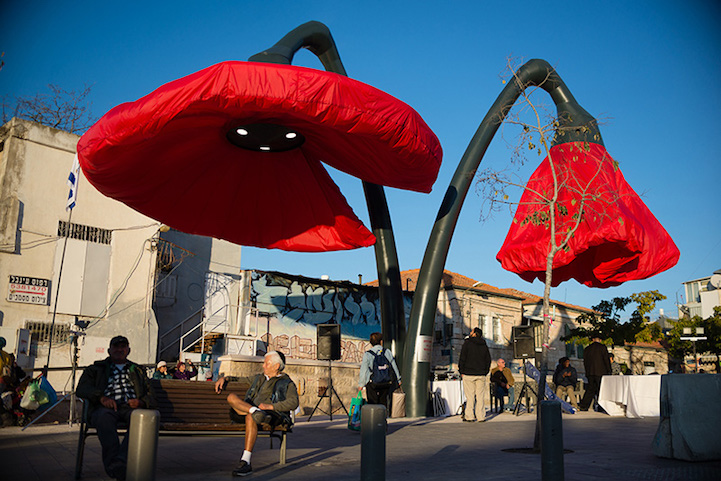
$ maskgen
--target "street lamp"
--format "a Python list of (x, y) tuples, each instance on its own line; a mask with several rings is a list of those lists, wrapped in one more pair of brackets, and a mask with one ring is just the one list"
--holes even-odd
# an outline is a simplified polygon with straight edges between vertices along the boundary
[(696, 342), (699, 341), (707, 340), (707, 338), (704, 334), (704, 327), (696, 327), (694, 336), (694, 329), (690, 327), (683, 327), (683, 333), (684, 335), (680, 337), (680, 340), (686, 340), (691, 341), (693, 345), (694, 367), (694, 372), (698, 374), (698, 364), (696, 348)]
[[(564, 82), (547, 61), (534, 59), (521, 66), (500, 94), (475, 133), (458, 166), (444, 197), (433, 227), (420, 270), (411, 312), (403, 360), (404, 387), (407, 394), (407, 412), (410, 417), (425, 416), (430, 368), (430, 358), (425, 353), (430, 342), (442, 274), (461, 208), (479, 165), (492, 139), (516, 100), (527, 87), (536, 86), (549, 93), (557, 109), (557, 127), (551, 150), (557, 162), (574, 163), (573, 144), (580, 145), (597, 164), (608, 157), (595, 119), (579, 105)], [(630, 239), (620, 239), (635, 245), (624, 258), (628, 262), (618, 263), (620, 257), (614, 249), (620, 240), (601, 236), (578, 249), (580, 255), (594, 249), (579, 262), (585, 267), (568, 270), (557, 280), (564, 280), (573, 277), (588, 285), (597, 285), (595, 279), (578, 279), (577, 273), (603, 274), (600, 283), (619, 284), (628, 280), (648, 277), (675, 264), (678, 257), (678, 250), (663, 229), (639, 200), (639, 205), (625, 211), (635, 215), (645, 209), (649, 214), (627, 231)], [(651, 217), (660, 229), (651, 229), (665, 235), (642, 236)], [(535, 269), (523, 270), (530, 273), (526, 278), (535, 277)], [(664, 262), (658, 262), (659, 255), (669, 259)], [(626, 222), (626, 216), (620, 215), (618, 220)], [(603, 262), (599, 269), (598, 260)], [(554, 280), (556, 266), (554, 262)]]
[[(287, 34), (271, 48), (251, 57), (249, 62), (223, 62), (167, 84), (139, 100), (115, 107), (96, 123), (78, 142), (79, 161), (88, 180), (101, 192), (184, 232), (212, 236), (239, 244), (295, 251), (313, 252), (346, 249), (375, 245), (380, 288), (382, 329), (387, 346), (397, 352), (401, 349), (394, 341), (404, 339), (405, 320), (398, 262), (383, 185), (429, 193), (440, 168), (442, 152), (438, 138), (412, 108), (386, 93), (347, 77), (329, 29), (319, 22), (307, 22)], [(359, 221), (320, 161), (363, 180), (373, 235)], [(292, 66), (293, 55), (305, 47), (317, 56), (327, 71)]]

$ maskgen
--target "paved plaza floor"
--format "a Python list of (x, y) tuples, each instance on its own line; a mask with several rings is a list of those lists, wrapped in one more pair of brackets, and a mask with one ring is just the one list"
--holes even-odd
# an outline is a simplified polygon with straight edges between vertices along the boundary
[[(532, 446), (536, 417), (532, 414), (516, 416), (504, 412), (483, 423), (463, 423), (460, 417), (401, 419), (390, 420), (386, 443), (386, 480), (437, 480), (450, 481), (473, 480), (503, 480), (524, 481), (541, 480), (541, 459), (539, 455), (507, 452), (503, 449), (526, 448)], [(658, 418), (630, 419), (589, 412), (563, 416), (564, 448), (573, 452), (564, 455), (565, 480), (681, 480), (686, 481), (721, 480), (721, 461), (695, 463), (659, 458), (652, 454), (651, 445), (658, 423)], [(284, 467), (278, 464), (277, 440), (270, 451), (268, 438), (259, 438), (252, 458), (253, 474), (245, 479), (264, 480), (360, 480), (360, 433), (347, 430), (345, 417), (314, 416), (311, 422), (299, 417), (288, 442), (288, 462)], [(18, 427), (0, 429), (0, 478), (4, 481), (73, 480), (78, 429), (77, 425), (58, 424), (32, 426), (23, 431)], [(159, 440), (156, 481), (192, 481), (229, 480), (243, 448), (243, 438), (165, 437)], [(82, 480), (92, 481), (109, 479), (103, 471), (98, 440), (94, 437), (88, 439)]]

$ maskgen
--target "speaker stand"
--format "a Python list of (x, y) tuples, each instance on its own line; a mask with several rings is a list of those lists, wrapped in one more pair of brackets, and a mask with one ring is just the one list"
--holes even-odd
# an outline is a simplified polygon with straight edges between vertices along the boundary
[[(341, 399), (335, 390), (333, 386), (332, 375), (332, 362), (330, 359), (328, 362), (329, 384), (328, 387), (323, 395), (319, 399), (316, 405), (310, 415), (307, 421), (310, 421), (317, 410), (321, 412), (330, 416), (330, 420), (332, 423), (333, 417), (332, 419), (333, 413), (338, 411), (342, 408), (348, 416), (348, 412), (343, 403)], [(329, 407), (327, 412), (320, 408), (319, 406), (324, 397), (328, 396), (328, 401)], [(334, 394), (339, 402), (341, 407), (333, 410), (332, 405), (332, 398)]]
[(538, 394), (528, 382), (527, 384), (526, 363), (527, 356), (524, 356), (523, 371), (524, 377), (521, 390), (519, 391), (515, 406), (513, 412), (516, 416), (520, 415), (520, 409), (521, 401), (525, 395), (526, 402), (526, 406), (527, 412), (531, 413), (529, 402), (529, 389), (536, 396), (536, 400), (538, 400)]

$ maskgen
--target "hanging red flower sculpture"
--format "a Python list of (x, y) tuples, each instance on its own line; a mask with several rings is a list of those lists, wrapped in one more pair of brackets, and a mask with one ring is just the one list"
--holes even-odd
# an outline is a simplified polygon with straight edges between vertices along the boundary
[(407, 105), (384, 92), (341, 75), (297, 66), (243, 62), (223, 62), (165, 85), (137, 101), (117, 106), (100, 119), (78, 142), (78, 156), (85, 176), (100, 192), (174, 228), (187, 232), (225, 239), (238, 244), (298, 251), (321, 251), (350, 249), (372, 245), (376, 239), (355, 215), (321, 163), (322, 162), (371, 183), (429, 193), (440, 166), (442, 151), (437, 138), (417, 113)]
[[(554, 146), (550, 151), (559, 185), (556, 213), (556, 240), (559, 244), (580, 217), (580, 223), (568, 243), (567, 248), (558, 252), (553, 261), (552, 286), (556, 286), (562, 282), (572, 278), (590, 287), (611, 287), (630, 280), (647, 278), (675, 266), (679, 257), (679, 250), (665, 230), (625, 180), (617, 164), (600, 144), (586, 144), (573, 142)], [(547, 157), (532, 175), (526, 187), (504, 243), (496, 257), (504, 269), (514, 272), (527, 281), (545, 280), (546, 264), (550, 240), (548, 200), (554, 191), (552, 166)]]

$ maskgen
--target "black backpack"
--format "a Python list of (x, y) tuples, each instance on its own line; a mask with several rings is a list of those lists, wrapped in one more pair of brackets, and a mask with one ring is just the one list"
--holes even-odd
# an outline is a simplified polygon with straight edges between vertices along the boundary
[(372, 371), (370, 381), (377, 384), (390, 383), (393, 381), (393, 369), (388, 359), (385, 355), (385, 348), (378, 354), (369, 350), (368, 352), (375, 356), (372, 365)]

